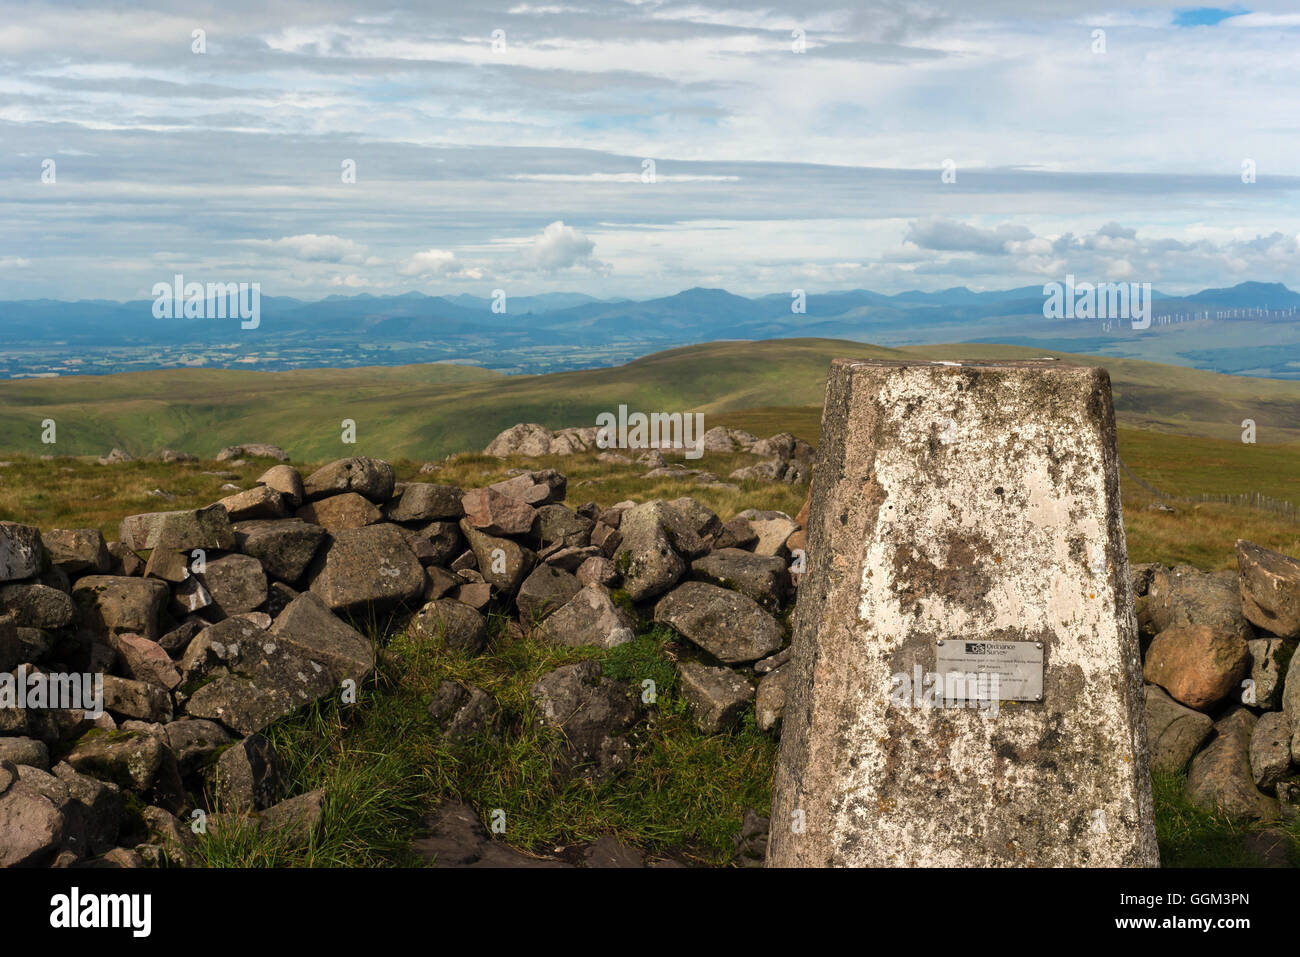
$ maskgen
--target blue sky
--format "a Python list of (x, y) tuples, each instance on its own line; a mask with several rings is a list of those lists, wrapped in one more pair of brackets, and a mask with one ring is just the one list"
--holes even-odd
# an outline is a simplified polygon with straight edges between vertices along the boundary
[[(1016, 0), (841, 3), (809, 0), (784, 7), (744, 0), (476, 2), (365, 7), (335, 2), (163, 4), (146, 0), (127, 12), (51, 2), (0, 3), (0, 298), (142, 298), (177, 272), (200, 281), (258, 281), (265, 293), (315, 298), (335, 293), (580, 291), (599, 296), (655, 296), (702, 284), (750, 294), (799, 289), (1003, 288), (1076, 277), (1152, 282), (1170, 293), (1254, 279), (1300, 285), (1300, 126), (1298, 115), (1300, 16), (1291, 1), (1228, 9)], [(355, 162), (356, 183), (342, 182), (346, 160)], [(194, 52), (194, 30), (204, 30), (206, 53)]]

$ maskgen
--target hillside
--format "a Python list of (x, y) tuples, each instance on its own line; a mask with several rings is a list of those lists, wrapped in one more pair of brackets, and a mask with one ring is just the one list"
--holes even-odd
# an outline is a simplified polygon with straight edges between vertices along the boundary
[[(355, 451), (391, 458), (431, 459), (455, 452), (481, 449), (495, 434), (519, 421), (535, 421), (554, 427), (593, 424), (596, 414), (626, 404), (631, 410), (703, 411), (708, 425), (718, 414), (761, 407), (820, 406), (827, 367), (833, 357), (1004, 358), (1054, 354), (1063, 361), (1105, 365), (1111, 371), (1120, 425), (1183, 435), (1239, 441), (1243, 418), (1255, 419), (1260, 444), (1275, 445), (1300, 441), (1300, 383), (1233, 376), (1127, 359), (1099, 359), (1013, 346), (970, 344), (884, 348), (831, 339), (791, 339), (754, 342), (718, 342), (661, 352), (615, 367), (529, 376), (504, 376), (474, 367), (445, 364), (268, 373), (220, 370), (177, 370), (0, 382), (0, 455), (100, 455), (116, 445), (138, 456), (169, 447), (209, 457), (223, 446), (250, 441), (274, 441), (299, 460), (316, 461)], [(357, 422), (357, 446), (340, 444), (340, 423), (347, 418)], [(57, 421), (57, 445), (41, 445), (41, 421)]]

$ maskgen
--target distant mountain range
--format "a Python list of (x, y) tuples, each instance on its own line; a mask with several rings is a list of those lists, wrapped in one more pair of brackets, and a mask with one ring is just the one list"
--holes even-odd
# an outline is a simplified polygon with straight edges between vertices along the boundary
[[(152, 299), (128, 302), (35, 300), (0, 302), (0, 377), (194, 366), (268, 369), (456, 360), (508, 372), (538, 372), (614, 364), (669, 347), (729, 339), (754, 340), (795, 337), (831, 337), (895, 346), (944, 342), (1002, 342), (1102, 355), (1120, 355), (1248, 374), (1300, 379), (1300, 294), (1279, 283), (1246, 282), (1226, 289), (1206, 289), (1185, 297), (1153, 292), (1155, 325), (1139, 332), (1126, 323), (1044, 319), (1041, 285), (981, 293), (960, 286), (937, 292), (912, 291), (889, 295), (867, 290), (806, 294), (802, 312), (793, 311), (790, 292), (748, 298), (720, 289), (694, 288), (661, 298), (602, 300), (574, 292), (507, 298), (503, 314), (493, 300), (469, 295), (431, 296), (425, 294), (332, 296), (316, 301), (262, 295), (257, 329), (241, 329), (239, 319), (155, 318)], [(1252, 334), (1243, 336), (1241, 323), (1251, 323)]]

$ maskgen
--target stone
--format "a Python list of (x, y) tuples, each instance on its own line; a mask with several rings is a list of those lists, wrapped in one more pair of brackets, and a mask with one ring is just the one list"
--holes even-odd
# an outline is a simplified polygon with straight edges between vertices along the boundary
[(715, 542), (715, 549), (738, 549), (752, 551), (759, 541), (759, 537), (754, 531), (748, 520), (740, 516), (736, 516), (724, 523)]
[(38, 867), (50, 864), (64, 841), (64, 816), (52, 800), (31, 784), (16, 780), (0, 796), (0, 867)]
[(736, 548), (722, 548), (692, 562), (691, 571), (695, 579), (740, 592), (771, 611), (778, 608), (790, 585), (790, 577), (786, 562), (775, 556), (758, 555)]
[(373, 670), (375, 662), (373, 646), (366, 637), (331, 613), (325, 602), (317, 594), (306, 592), (293, 599), (275, 620), (269, 631), (271, 637), (295, 649), (304, 656), (325, 665), (336, 683), (350, 678), (359, 683)]
[(40, 531), (34, 527), (7, 521), (0, 521), (0, 582), (19, 580), (35, 577), (40, 571), (44, 552)]
[(107, 732), (96, 729), (86, 733), (76, 741), (64, 760), (77, 772), (112, 783), (125, 790), (142, 794), (152, 786), (164, 761), (165, 745), (153, 736), (132, 732), (115, 731)]
[(510, 595), (515, 593), (536, 564), (536, 553), (506, 538), (495, 537), (473, 527), (467, 518), (461, 521), (461, 531), (473, 552), (478, 570), (486, 581), (502, 593)]
[(191, 617), (185, 619), (180, 625), (160, 638), (158, 643), (170, 657), (177, 658), (181, 656), (192, 639), (203, 630), (209, 627), (209, 623), (197, 617)]
[(671, 514), (667, 502), (653, 501), (631, 507), (623, 512), (618, 531), (622, 541), (613, 556), (616, 569), (622, 576), (625, 590), (634, 601), (642, 601), (659, 595), (671, 588), (685, 573), (687, 564), (676, 550), (667, 529), (670, 522), (678, 519)]
[(107, 547), (113, 562), (110, 574), (126, 576), (134, 576), (143, 574), (145, 564), (136, 553), (121, 542), (110, 542)]
[(464, 515), (462, 500), (465, 493), (459, 487), (426, 483), (409, 483), (402, 491), (400, 497), (385, 505), (384, 516), (388, 521), (404, 522), (455, 521)]
[(755, 698), (755, 687), (741, 675), (729, 668), (711, 666), (697, 662), (683, 661), (679, 665), (681, 690), (696, 724), (705, 734), (719, 733), (735, 727), (744, 711)]
[(472, 489), (461, 496), (465, 516), (461, 521), (462, 530), (467, 526), (490, 535), (523, 535), (528, 534), (537, 518), (537, 511), (531, 505), (521, 502), (494, 489)]
[(558, 543), (567, 547), (580, 547), (588, 545), (595, 522), (591, 519), (577, 514), (565, 506), (557, 504), (542, 505), (537, 510), (537, 519), (533, 530), (536, 536), (536, 543), (544, 546)]
[(491, 839), (473, 808), (461, 802), (445, 802), (424, 820), (426, 836), (417, 839), (412, 847), (416, 854), (427, 861), (434, 867), (469, 867), (474, 868), (497, 867), (562, 867), (569, 866), (559, 861), (529, 857)]
[(110, 637), (110, 644), (117, 653), (126, 673), (127, 677), (155, 685), (170, 692), (180, 684), (180, 676), (171, 658), (161, 644), (131, 632)]
[(583, 850), (583, 860), (587, 868), (641, 868), (645, 866), (645, 856), (643, 852), (622, 844), (612, 835), (604, 835)]
[(1230, 571), (1204, 572), (1188, 565), (1180, 565), (1170, 569), (1158, 568), (1153, 575), (1147, 594), (1147, 606), (1156, 633), (1175, 627), (1183, 628), (1192, 625), (1205, 625), (1217, 632), (1247, 640), (1256, 637), (1242, 611), (1242, 601), (1238, 575)]
[(1215, 736), (1208, 746), (1193, 758), (1188, 773), (1185, 790), (1187, 798), (1199, 807), (1224, 813), (1231, 817), (1269, 821), (1276, 820), (1281, 812), (1277, 801), (1259, 791), (1254, 781), (1250, 761), (1250, 746), (1257, 719), (1248, 710), (1238, 707), (1215, 723)]
[(523, 582), (516, 596), (516, 604), (520, 614), (520, 618), (525, 627), (534, 627), (549, 615), (567, 603), (582, 587), (574, 575), (547, 564), (541, 564), (536, 567)]
[(1213, 732), (1213, 721), (1209, 716), (1181, 705), (1170, 697), (1158, 685), (1148, 684), (1145, 688), (1148, 745), (1152, 770), (1174, 773), (1181, 772)]
[(1251, 639), (1246, 643), (1251, 662), (1248, 688), (1243, 690), (1242, 703), (1267, 710), (1273, 710), (1282, 707), (1282, 696), (1286, 671), (1295, 650), (1295, 644), (1285, 639)]
[(789, 691), (789, 684), (793, 669), (777, 667), (766, 674), (760, 679), (755, 700), (756, 724), (761, 731), (779, 731)]
[(189, 827), (185, 826), (175, 815), (160, 807), (148, 806), (141, 811), (146, 830), (146, 844), (159, 849), (159, 862), (161, 866), (193, 867), (192, 850), (195, 838)]
[(267, 574), (276, 579), (292, 585), (301, 579), (322, 545), (329, 536), (323, 527), (294, 518), (286, 520), (241, 522), (233, 526), (238, 550), (258, 560)]
[(762, 867), (766, 856), (770, 832), (770, 819), (760, 815), (752, 808), (746, 808), (743, 814), (741, 830), (733, 838), (736, 860), (743, 867)]
[(119, 538), (131, 550), (162, 548), (188, 552), (194, 549), (229, 551), (235, 547), (234, 536), (226, 510), (219, 503), (202, 509), (181, 511), (144, 513), (126, 517), (120, 522)]
[(1300, 561), (1290, 557), (1238, 539), (1235, 546), (1239, 572), (1239, 585), (1243, 615), (1254, 625), (1281, 638), (1300, 638)]
[(485, 583), (467, 583), (456, 587), (450, 597), (479, 611), (483, 610), (489, 603), (491, 599), (491, 586)]
[(516, 455), (535, 457), (550, 454), (551, 446), (556, 434), (541, 424), (523, 423), (513, 426), (499, 434), (485, 449), (485, 454), (500, 458)]
[(487, 621), (474, 607), (456, 600), (444, 598), (427, 603), (412, 620), (412, 627), (420, 634), (441, 639), (447, 649), (473, 656), (481, 653), (487, 645)]
[(98, 529), (57, 529), (42, 533), (41, 537), (45, 549), (49, 552), (51, 563), (69, 575), (104, 574), (111, 572), (113, 560), (102, 534)]
[(267, 599), (267, 580), (260, 561), (252, 556), (235, 553), (207, 560), (205, 570), (195, 576), (204, 586), (211, 597), (211, 609), (223, 616), (232, 616), (251, 611), (261, 606)]
[(119, 718), (132, 718), (145, 721), (170, 722), (173, 713), (172, 700), (166, 689), (147, 682), (105, 674), (103, 678), (103, 697), (105, 710)]
[(559, 609), (541, 622), (534, 631), (534, 636), (548, 643), (572, 647), (594, 646), (607, 649), (632, 641), (635, 636), (636, 623), (632, 616), (614, 602), (608, 590), (599, 584), (591, 584), (583, 587)]
[(1286, 831), (1279, 828), (1267, 828), (1261, 831), (1248, 832), (1243, 839), (1243, 846), (1247, 852), (1259, 860), (1261, 866), (1271, 868), (1294, 868), (1297, 848), (1296, 840)]
[(100, 854), (112, 848), (118, 839), (125, 807), (125, 799), (121, 788), (112, 782), (99, 780), (91, 776), (79, 773), (67, 762), (59, 762), (53, 769), (53, 773), (68, 789), (71, 800), (81, 805), (87, 851), (93, 854)]
[(443, 730), (443, 739), (449, 742), (457, 743), (478, 735), (499, 736), (501, 729), (501, 717), (499, 705), (493, 698), (481, 689), (471, 685), (467, 687), (445, 679), (434, 694), (427, 711)]
[(237, 742), (223, 751), (213, 767), (208, 779), (210, 790), (214, 800), (214, 809), (228, 813), (239, 813), (262, 810), (275, 804), (283, 786), (284, 766), (268, 741), (261, 734), (254, 734)]
[(1261, 790), (1270, 791), (1288, 773), (1291, 762), (1291, 728), (1286, 715), (1281, 712), (1267, 712), (1259, 717), (1251, 734), (1249, 749), (1250, 764), (1254, 781)]
[(464, 549), (464, 541), (457, 523), (448, 521), (433, 521), (415, 529), (403, 527), (403, 532), (409, 546), (424, 566), (445, 566)]
[(626, 684), (602, 676), (602, 665), (590, 660), (558, 668), (539, 679), (533, 686), (530, 693), (537, 707), (537, 722), (543, 728), (560, 732), (565, 740), (564, 757), (570, 768), (583, 776), (596, 780), (607, 778), (623, 770), (630, 759), (632, 747), (625, 734), (640, 717), (639, 701)]
[(337, 612), (358, 612), (368, 607), (383, 609), (406, 603), (421, 597), (425, 587), (425, 573), (418, 559), (409, 547), (397, 526), (385, 523), (357, 529), (344, 530), (335, 534), (308, 574), (310, 591), (320, 596), (329, 608)]
[(599, 555), (594, 555), (583, 560), (576, 572), (576, 577), (581, 585), (598, 584), (611, 587), (619, 581), (619, 576), (612, 561)]
[[(793, 618), (793, 657), (774, 785), (768, 866), (871, 866), (1154, 866), (1158, 863), (1138, 641), (1127, 564), (1109, 377), (1105, 371), (1042, 360), (961, 363), (837, 359), (829, 371), (808, 528), (807, 569)], [(935, 671), (938, 640), (1043, 642), (1043, 699), (1004, 707), (929, 707), (890, 693), (917, 670)], [(788, 827), (798, 810), (806, 826), (801, 834)]]
[(145, 567), (144, 576), (175, 584), (183, 583), (190, 578), (187, 553), (157, 547), (151, 553)]
[(495, 483), (487, 488), (515, 500), (536, 507), (564, 501), (567, 488), (567, 478), (555, 469), (545, 469), (536, 471), (524, 471), (504, 481)]
[(362, 456), (357, 456), (334, 461), (315, 471), (304, 480), (304, 497), (308, 502), (348, 492), (354, 492), (376, 503), (386, 502), (392, 495), (395, 483), (395, 474), (391, 465), (378, 459)]
[(265, 485), (259, 485), (250, 489), (222, 498), (218, 502), (226, 511), (230, 521), (235, 522), (247, 520), (285, 518), (288, 514), (288, 507), (284, 497), (280, 493)]
[(280, 495), (287, 506), (295, 508), (302, 504), (304, 497), (304, 489), (302, 479), (297, 469), (287, 465), (275, 465), (258, 477), (256, 481), (258, 485), (266, 486)]
[(71, 624), (76, 613), (72, 598), (63, 591), (42, 584), (22, 582), (0, 585), (0, 614), (10, 613), (18, 627), (49, 629), (57, 629)]
[(15, 765), (24, 765), (36, 767), (45, 770), (49, 770), (49, 748), (43, 741), (26, 737), (0, 737), (0, 762), (8, 761)]
[(276, 445), (264, 443), (248, 443), (244, 444), (226, 447), (220, 450), (216, 457), (216, 461), (221, 462), (244, 458), (272, 458), (284, 462), (289, 461), (289, 455), (283, 449)]
[(210, 720), (186, 717), (170, 722), (164, 726), (165, 741), (175, 756), (180, 774), (185, 777), (194, 773), (232, 742), (230, 734), (218, 723)]
[(1159, 633), (1148, 648), (1143, 674), (1147, 681), (1160, 685), (1176, 700), (1192, 708), (1206, 712), (1236, 690), (1249, 672), (1250, 662), (1247, 643), (1233, 634), (1217, 631), (1206, 625), (1167, 628)]
[(750, 509), (740, 513), (738, 517), (745, 518), (757, 539), (751, 550), (756, 554), (783, 557), (787, 554), (785, 544), (788, 539), (800, 526), (785, 513), (774, 511), (759, 511)]
[(88, 575), (73, 585), (73, 598), (82, 626), (100, 635), (121, 635), (126, 632), (133, 632), (155, 642), (159, 636), (159, 618), (169, 590), (161, 581), (114, 575)]
[(724, 663), (735, 664), (756, 661), (779, 649), (784, 642), (784, 631), (777, 620), (746, 595), (703, 582), (691, 581), (680, 585), (657, 603), (654, 612), (654, 620), (671, 628)]
[(324, 801), (326, 793), (322, 788), (281, 801), (263, 811), (256, 818), (258, 831), (277, 830), (289, 841), (297, 843), (306, 843), (321, 824), (324, 814)]
[(353, 492), (346, 492), (305, 504), (297, 509), (294, 517), (302, 521), (320, 526), (333, 534), (346, 529), (357, 529), (383, 521), (383, 513), (364, 496)]

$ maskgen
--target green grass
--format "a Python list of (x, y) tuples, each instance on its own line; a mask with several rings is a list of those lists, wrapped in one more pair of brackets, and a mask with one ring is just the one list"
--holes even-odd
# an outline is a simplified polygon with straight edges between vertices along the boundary
[[(502, 376), (477, 368), (447, 364), (275, 372), (190, 369), (0, 382), (0, 455), (103, 454), (116, 445), (138, 455), (169, 447), (210, 457), (223, 445), (273, 440), (301, 460), (320, 460), (357, 452), (385, 458), (430, 458), (484, 446), (495, 434), (519, 421), (536, 421), (554, 428), (594, 424), (596, 414), (626, 405), (634, 411), (703, 411), (707, 427), (723, 422), (727, 413), (773, 406), (816, 406), (822, 402), (828, 365), (833, 357), (1004, 358), (1054, 354), (1065, 361), (1104, 365), (1111, 371), (1120, 424), (1180, 434), (1230, 439), (1238, 437), (1244, 417), (1257, 421), (1260, 442), (1277, 445), (1300, 440), (1300, 382), (1238, 377), (1128, 359), (1085, 357), (1021, 347), (974, 344), (924, 346), (890, 349), (829, 338), (703, 344), (654, 354), (619, 367), (526, 376)], [(40, 444), (41, 422), (48, 417), (57, 421), (59, 442), (53, 447)], [(339, 439), (344, 418), (356, 421), (357, 446), (345, 448)]]
[[(1191, 803), (1185, 796), (1186, 773), (1155, 772), (1153, 776), (1156, 825), (1162, 867), (1174, 868), (1215, 867), (1259, 867), (1262, 863), (1259, 857), (1251, 853), (1243, 843), (1249, 834), (1262, 830), (1267, 826), (1255, 822), (1235, 820), (1221, 813), (1206, 810)], [(1300, 821), (1294, 821), (1287, 825), (1266, 825), (1284, 830), (1293, 840), (1290, 855), (1292, 865), (1300, 866)]]
[[(732, 854), (731, 840), (747, 807), (768, 808), (776, 742), (755, 729), (752, 716), (733, 734), (705, 735), (695, 729), (677, 692), (673, 662), (678, 649), (670, 632), (643, 627), (636, 641), (612, 650), (559, 648), (509, 634), (504, 616), (493, 613), (488, 648), (475, 658), (445, 649), (440, 639), (399, 632), (388, 641), (379, 668), (354, 705), (324, 702), (274, 725), (266, 733), (287, 765), (296, 794), (324, 787), (327, 795), (322, 824), (312, 840), (295, 842), (248, 827), (217, 829), (200, 839), (198, 860), (208, 866), (402, 866), (422, 863), (409, 852), (422, 816), (446, 799), (468, 800), (487, 820), (496, 808), (505, 812), (505, 841), (526, 852), (547, 853), (608, 834), (639, 847), (700, 864), (724, 865)], [(538, 729), (529, 688), (544, 674), (562, 665), (591, 658), (602, 660), (607, 674), (639, 687), (646, 678), (656, 681), (658, 696), (646, 719), (632, 731), (636, 751), (624, 775), (595, 784), (560, 773), (557, 733)], [(448, 679), (479, 686), (500, 702), (506, 726), (499, 740), (483, 736), (452, 746), (443, 743), (426, 707), (440, 682)]]

